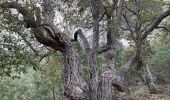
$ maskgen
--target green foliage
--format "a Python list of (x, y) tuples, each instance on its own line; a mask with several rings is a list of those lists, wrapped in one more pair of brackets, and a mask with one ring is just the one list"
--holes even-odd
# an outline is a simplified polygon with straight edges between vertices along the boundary
[(170, 65), (169, 67), (170, 63), (170, 43), (167, 44), (157, 48), (154, 50), (155, 54), (153, 56), (152, 54), (151, 62), (150, 62), (152, 66), (151, 69), (152, 72), (157, 75), (167, 71), (170, 70)]
[(42, 70), (36, 71), (32, 69), (29, 68), (27, 74), (21, 74), (20, 77), (22, 78), (13, 80), (10, 78), (1, 78), (0, 85), (0, 91), (1, 89), (0, 96), (0, 100), (24, 100), (22, 99), (31, 100), (53, 100), (54, 98), (54, 97), (60, 100), (62, 100), (63, 96), (62, 97), (63, 83), (63, 68), (61, 63), (60, 62), (62, 59), (60, 54), (53, 54), (53, 55), (43, 59), (46, 61), (48, 61), (48, 63), (45, 62), (45, 64)]
[(99, 75), (101, 75), (101, 73), (107, 69), (107, 64), (105, 58), (105, 53), (100, 55), (97, 57), (97, 58), (99, 69)]
[(126, 57), (126, 52), (123, 48), (119, 48), (117, 51), (116, 62), (116, 66), (119, 68), (123, 65), (125, 64), (127, 57), (126, 59), (127, 55)]
[(5, 77), (6, 76), (13, 78), (19, 78), (19, 74), (28, 72), (27, 71), (27, 69), (32, 68), (35, 70), (38, 70), (42, 66), (39, 61), (40, 58), (42, 54), (46, 53), (48, 50), (45, 49), (42, 45), (38, 44), (33, 36), (33, 34), (30, 34), (30, 30), (28, 29), (23, 28), (22, 23), (22, 17), (17, 11), (8, 9), (8, 10), (1, 14), (0, 19), (0, 42), (1, 40), (0, 47), (0, 57), (1, 63), (0, 61), (0, 66), (1, 72), (0, 70), (0, 75)]

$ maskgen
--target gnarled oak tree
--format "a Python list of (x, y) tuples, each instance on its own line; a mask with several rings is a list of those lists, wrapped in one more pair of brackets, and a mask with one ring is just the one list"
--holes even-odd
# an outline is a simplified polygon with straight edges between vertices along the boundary
[[(134, 16), (139, 17), (140, 15), (140, 6), (138, 1), (134, 0), (136, 9), (135, 10), (129, 9), (126, 3), (129, 1), (121, 0), (108, 0), (104, 1), (100, 0), (79, 0), (75, 2), (86, 2), (87, 6), (79, 10), (81, 13), (85, 8), (90, 8), (91, 17), (92, 23), (91, 23), (93, 30), (92, 43), (90, 44), (84, 33), (79, 28), (75, 33), (76, 38), (73, 42), (69, 37), (60, 31), (58, 27), (55, 23), (56, 11), (55, 0), (40, 0), (40, 4), (35, 4), (31, 6), (31, 8), (21, 4), (16, 1), (1, 1), (0, 4), (1, 14), (3, 14), (6, 9), (16, 9), (23, 17), (24, 27), (32, 29), (32, 33), (37, 40), (40, 43), (62, 53), (64, 60), (64, 95), (70, 100), (112, 100), (113, 96), (112, 91), (114, 90), (113, 87), (120, 91), (124, 91), (126, 86), (126, 75), (129, 71), (145, 66), (146, 78), (147, 83), (152, 92), (156, 92), (154, 85), (151, 80), (151, 76), (147, 66), (144, 60), (142, 50), (142, 46), (145, 41), (147, 37), (160, 23), (163, 19), (170, 15), (170, 9), (168, 9), (155, 18), (145, 29), (142, 29), (142, 23), (138, 19), (134, 28), (129, 21), (133, 19), (128, 18), (127, 12), (131, 12)], [(126, 30), (129, 30), (131, 34), (135, 34), (135, 45), (136, 47), (134, 55), (122, 68), (120, 71), (117, 71), (115, 63), (116, 59), (116, 47), (117, 40), (122, 27), (122, 23), (127, 24)], [(89, 72), (90, 79), (87, 83), (84, 79), (80, 62), (80, 59), (74, 46), (74, 42), (77, 40), (77, 36), (80, 36), (84, 44), (84, 50), (86, 54)], [(107, 70), (100, 75), (98, 73), (97, 55), (106, 51)], [(106, 20), (107, 37), (107, 41), (106, 46), (102, 47), (99, 46), (100, 27), (100, 23), (102, 20)], [(64, 1), (60, 0), (64, 3), (70, 2), (74, 2), (73, 0)]]

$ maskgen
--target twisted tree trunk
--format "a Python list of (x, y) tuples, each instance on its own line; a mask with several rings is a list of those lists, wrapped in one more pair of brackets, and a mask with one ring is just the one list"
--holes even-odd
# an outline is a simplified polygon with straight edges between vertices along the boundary
[[(145, 65), (143, 63), (141, 55), (141, 48), (143, 40), (154, 30), (163, 19), (170, 15), (170, 8), (165, 12), (156, 18), (150, 26), (143, 33), (137, 35), (141, 35), (137, 38), (136, 45), (136, 49), (135, 54), (132, 58), (128, 63), (124, 65), (123, 69), (121, 70), (121, 74), (116, 71), (114, 67), (115, 67), (115, 63), (116, 39), (117, 38), (115, 34), (119, 32), (121, 15), (122, 9), (122, 5), (124, 0), (113, 0), (115, 4), (113, 5), (113, 9), (107, 10), (108, 26), (108, 32), (107, 34), (108, 42), (106, 47), (109, 47), (109, 49), (105, 49), (105, 51), (109, 50), (106, 57), (108, 66), (108, 69), (104, 72), (98, 77), (97, 55), (99, 46), (99, 34), (100, 8), (100, 4), (101, 6), (100, 0), (90, 0), (90, 5), (92, 9), (93, 31), (93, 38), (92, 49), (89, 45), (87, 39), (83, 35), (80, 30), (77, 31), (82, 39), (83, 39), (85, 51), (87, 55), (88, 60), (88, 64), (90, 79), (88, 84), (84, 81), (81, 67), (80, 63), (79, 58), (75, 49), (69, 38), (64, 35), (58, 29), (54, 24), (54, 19), (55, 13), (53, 4), (52, 0), (43, 0), (44, 7), (42, 12), (37, 9), (35, 9), (31, 12), (27, 9), (21, 5), (14, 2), (10, 2), (0, 3), (0, 8), (6, 9), (11, 8), (17, 9), (17, 11), (23, 15), (24, 22), (26, 23), (26, 28), (30, 28), (34, 31), (34, 35), (37, 40), (41, 43), (53, 49), (62, 53), (64, 58), (64, 93), (66, 97), (70, 100), (112, 100), (114, 96), (113, 96), (112, 92), (114, 87), (121, 91), (125, 90), (124, 82), (129, 80), (122, 81), (124, 77), (126, 77), (127, 73), (136, 68), (140, 67), (144, 65), (145, 71), (145, 79), (148, 86), (152, 93), (157, 92), (152, 82), (152, 78), (148, 67)], [(117, 9), (116, 13), (117, 13), (116, 18), (112, 18), (112, 13), (116, 6), (116, 10)], [(44, 15), (44, 21), (40, 20), (42, 15)], [(37, 13), (32, 15), (32, 12), (36, 12)], [(113, 23), (110, 21), (115, 21)], [(116, 5), (119, 4), (119, 6)], [(114, 27), (111, 26), (114, 25)]]
[(64, 74), (65, 78), (64, 76), (65, 83), (64, 88), (65, 96), (66, 96), (72, 100), (74, 100), (86, 98), (87, 95), (85, 94), (88, 89), (88, 87), (86, 83), (83, 79), (82, 72), (79, 59), (76, 52), (73, 47), (66, 47), (65, 51), (63, 52), (64, 60)]

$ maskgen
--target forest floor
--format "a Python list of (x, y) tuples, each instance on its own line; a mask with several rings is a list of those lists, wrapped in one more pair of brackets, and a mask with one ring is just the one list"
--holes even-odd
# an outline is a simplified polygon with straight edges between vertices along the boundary
[(170, 95), (162, 94), (140, 94), (136, 95), (136, 96), (134, 100), (170, 100)]
[(146, 86), (142, 86), (137, 88), (133, 91), (127, 94), (120, 93), (119, 95), (121, 98), (117, 100), (170, 100), (170, 84), (165, 87), (166, 86), (160, 86), (160, 88), (162, 92), (163, 93), (155, 94), (150, 94)]

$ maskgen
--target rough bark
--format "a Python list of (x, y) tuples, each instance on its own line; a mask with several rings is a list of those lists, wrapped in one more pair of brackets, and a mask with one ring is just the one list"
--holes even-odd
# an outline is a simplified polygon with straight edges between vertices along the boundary
[(98, 100), (112, 100), (113, 93), (112, 89), (113, 91), (112, 87), (113, 88), (112, 84), (112, 80), (111, 79), (113, 76), (114, 75), (110, 72), (106, 72), (102, 74), (100, 78), (99, 85), (99, 95)]
[[(115, 68), (114, 69), (115, 65), (116, 57), (117, 40), (120, 27), (122, 13), (124, 2), (124, 0), (120, 0), (115, 0), (115, 2), (113, 2), (113, 5), (108, 7), (105, 7), (105, 11), (107, 19), (107, 46), (110, 46), (110, 48), (106, 53), (106, 59), (108, 68), (114, 70)], [(119, 3), (117, 6), (118, 1), (119, 1)], [(114, 11), (115, 9), (116, 13)]]
[(126, 84), (130, 84), (129, 81), (130, 83), (129, 79), (130, 81), (129, 77), (131, 73), (132, 72), (136, 72), (140, 70), (143, 71), (144, 81), (145, 79), (145, 84), (148, 88), (151, 94), (152, 93), (158, 93), (158, 91), (153, 81), (153, 80), (150, 70), (148, 66), (144, 60), (144, 55), (145, 57), (144, 53), (142, 45), (143, 47), (143, 45), (141, 41), (140, 42), (140, 38), (141, 37), (137, 38), (136, 43), (136, 48), (135, 52), (136, 52), (134, 56), (129, 62), (125, 64), (121, 72), (121, 75), (124, 76), (124, 77), (126, 81), (127, 79)]
[[(122, 8), (124, 0), (120, 0), (117, 8), (114, 7), (116, 6), (110, 7), (105, 7), (105, 11), (107, 19), (107, 43), (106, 45), (111, 48), (107, 51), (106, 52), (106, 56), (107, 66), (108, 70), (103, 73), (100, 77), (99, 88), (100, 93), (99, 94), (99, 100), (112, 100), (116, 98), (113, 93), (114, 90), (115, 92), (115, 88), (120, 91), (124, 91), (125, 90), (125, 86), (123, 82), (123, 78), (119, 75), (115, 67), (117, 65), (115, 64), (116, 58), (116, 50), (117, 46), (116, 44), (118, 36), (119, 29), (120, 25), (120, 21), (121, 17)], [(115, 9), (117, 13), (114, 13), (114, 11)], [(118, 5), (116, 4), (115, 4), (113, 5)], [(115, 1), (114, 3), (116, 3)]]
[(65, 85), (64, 84), (65, 95), (69, 98), (71, 99), (69, 100), (77, 100), (85, 98), (87, 98), (85, 93), (87, 92), (88, 88), (87, 84), (84, 82), (81, 69), (80, 63), (76, 52), (73, 47), (68, 47), (70, 48), (66, 48), (66, 50), (63, 54), (64, 58), (64, 71)]
[(45, 14), (44, 24), (50, 27), (51, 28), (45, 27), (47, 31), (51, 37), (52, 38), (56, 41), (60, 43), (60, 46), (63, 45), (62, 47), (62, 51), (64, 58), (64, 72), (65, 77), (64, 88), (64, 93), (70, 100), (74, 100), (86, 98), (86, 94), (85, 94), (88, 88), (87, 84), (86, 83), (83, 79), (82, 72), (79, 60), (76, 52), (73, 46), (73, 45), (70, 40), (66, 37), (62, 35), (62, 34), (57, 28), (54, 24), (54, 13), (55, 15), (53, 8), (51, 0), (44, 0), (44, 8), (46, 13)]
[(145, 64), (144, 67), (144, 77), (145, 83), (147, 86), (150, 92), (150, 93), (155, 94), (159, 93), (158, 92), (158, 90), (155, 85), (154, 82), (152, 75), (149, 68), (147, 64)]
[(75, 38), (74, 36), (74, 40), (76, 40), (77, 36), (79, 35), (83, 42), (84, 48), (84, 49), (87, 55), (91, 50), (92, 50), (89, 44), (87, 39), (84, 34), (86, 33), (83, 33), (81, 29), (78, 29), (74, 34), (74, 35), (77, 34)]
[(118, 73), (114, 73), (116, 72), (111, 70), (113, 69), (108, 69), (108, 70), (102, 73), (99, 79), (100, 80), (99, 83), (99, 91), (98, 100), (114, 100), (112, 99), (116, 97), (113, 95), (113, 93), (115, 89), (113, 88), (116, 88), (116, 90), (121, 91), (122, 91), (122, 92), (126, 90), (126, 88), (123, 81), (121, 80), (123, 80), (122, 77), (120, 77)]
[(116, 59), (115, 60), (116, 56), (115, 58), (116, 54), (116, 43), (117, 35), (116, 37), (117, 33), (117, 32), (116, 28), (117, 30), (115, 23), (113, 23), (112, 18), (112, 13), (111, 12), (113, 11), (110, 11), (106, 13), (107, 17), (107, 45), (111, 46), (110, 47), (110, 49), (106, 52), (106, 56), (107, 66), (108, 68), (114, 70), (115, 68), (115, 61)]
[[(90, 76), (89, 84), (86, 83), (83, 78), (82, 71), (80, 63), (79, 58), (75, 49), (69, 38), (64, 35), (58, 29), (54, 24), (54, 17), (55, 13), (52, 4), (54, 3), (50, 0), (43, 0), (44, 4), (44, 21), (41, 20), (40, 11), (34, 10), (39, 13), (34, 14), (36, 15), (31, 15), (29, 10), (24, 7), (14, 2), (6, 2), (2, 4), (0, 2), (0, 8), (6, 9), (11, 8), (17, 9), (19, 13), (23, 14), (24, 21), (26, 24), (26, 28), (30, 28), (34, 31), (34, 35), (37, 40), (41, 43), (52, 48), (57, 51), (59, 51), (63, 54), (64, 58), (64, 92), (65, 96), (67, 96), (69, 100), (112, 100), (113, 96), (112, 91), (113, 91), (112, 87), (116, 87), (117, 90), (124, 91), (125, 87), (122, 77), (123, 76), (125, 77), (129, 71), (136, 68), (140, 68), (143, 64), (141, 53), (141, 48), (143, 40), (154, 30), (163, 19), (170, 15), (170, 8), (165, 12), (156, 18), (154, 22), (146, 29), (147, 30), (138, 36), (136, 43), (136, 50), (134, 55), (124, 67), (123, 67), (120, 75), (114, 70), (115, 62), (116, 37), (115, 33), (119, 32), (118, 28), (120, 27), (120, 22), (123, 4), (124, 0), (113, 0), (117, 2), (114, 6), (118, 3), (119, 5), (116, 12), (117, 12), (116, 19), (109, 17), (112, 15), (109, 15), (112, 11), (109, 10), (106, 14), (108, 19), (108, 31), (107, 36), (108, 40), (106, 48), (99, 48), (99, 21), (103, 18), (100, 18), (100, 0), (91, 0), (90, 2), (92, 10), (93, 26), (93, 38), (92, 49), (90, 47), (87, 40), (80, 30), (78, 30), (80, 36), (83, 41), (85, 50), (87, 55), (89, 72)], [(97, 56), (98, 53), (106, 52), (104, 51), (108, 51), (106, 56), (108, 63), (108, 70), (103, 73), (98, 79), (98, 75)], [(148, 67), (146, 65), (145, 71), (144, 69), (145, 75), (145, 79), (148, 86), (152, 93), (157, 92), (152, 82), (152, 78)], [(111, 20), (115, 20), (117, 21), (111, 24)], [(112, 28), (112, 24), (116, 25)], [(44, 33), (48, 33), (47, 37)]]
[[(14, 8), (18, 10), (18, 12), (22, 14), (24, 18), (24, 20), (28, 27), (26, 28), (30, 28), (33, 30), (35, 38), (41, 43), (54, 49), (54, 50), (62, 52), (64, 57), (64, 62), (65, 80), (65, 89), (64, 93), (68, 98), (72, 100), (75, 99), (81, 99), (86, 97), (86, 95), (85, 94), (88, 88), (87, 84), (86, 83), (83, 79), (80, 63), (76, 54), (77, 54), (70, 40), (60, 32), (54, 24), (54, 15), (55, 13), (53, 9), (54, 9), (52, 5), (53, 4), (51, 0), (44, 0), (44, 3), (45, 17), (42, 25), (41, 22), (42, 22), (40, 18), (39, 12), (36, 12), (36, 20), (34, 19), (33, 15), (31, 15), (29, 11), (20, 5), (16, 3), (10, 2), (5, 2), (5, 3), (0, 5), (2, 7), (5, 9), (8, 8)], [(44, 28), (49, 35), (49, 37), (44, 35)], [(25, 20), (25, 18), (29, 19), (29, 21)]]
[(93, 36), (92, 51), (87, 54), (88, 64), (90, 76), (90, 80), (89, 84), (90, 92), (89, 97), (90, 95), (90, 100), (99, 100), (97, 99), (98, 85), (98, 73), (97, 58), (97, 52), (96, 48), (98, 48), (99, 44), (99, 25), (100, 9), (100, 0), (92, 0), (90, 1), (91, 3), (92, 11), (93, 27)]

